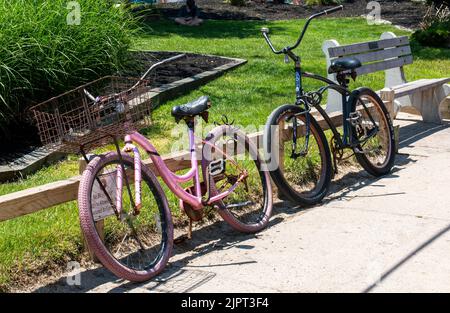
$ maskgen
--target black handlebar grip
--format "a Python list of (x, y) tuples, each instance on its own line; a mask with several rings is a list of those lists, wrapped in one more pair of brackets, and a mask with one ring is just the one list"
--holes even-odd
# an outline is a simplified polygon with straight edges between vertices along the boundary
[(325, 14), (327, 14), (335, 12), (341, 10), (343, 10), (343, 5), (341, 5), (336, 7), (335, 7), (324, 11)]

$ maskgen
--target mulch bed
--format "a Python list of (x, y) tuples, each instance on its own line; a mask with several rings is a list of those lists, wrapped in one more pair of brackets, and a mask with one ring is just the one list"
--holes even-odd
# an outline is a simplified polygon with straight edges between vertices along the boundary
[[(206, 19), (227, 20), (272, 20), (304, 18), (323, 9), (332, 7), (336, 5), (324, 6), (310, 6), (302, 5), (298, 6), (285, 4), (280, 4), (266, 3), (256, 0), (250, 1), (244, 6), (233, 6), (224, 2), (223, 0), (197, 0), (196, 2), (202, 13), (201, 17)], [(379, 0), (381, 7), (381, 18), (390, 21), (394, 24), (410, 28), (418, 28), (426, 9), (424, 4), (407, 0), (387, 1), (389, 0)], [(344, 11), (333, 13), (330, 17), (352, 17), (366, 15), (372, 10), (367, 10), (367, 3), (371, 1), (361, 0), (353, 0), (344, 3)], [(180, 4), (165, 4), (159, 6), (158, 11), (164, 16), (170, 18), (177, 17)]]
[[(199, 55), (199, 54), (186, 53), (186, 57), (161, 65), (161, 67), (156, 69), (150, 74), (148, 78), (151, 82), (151, 87), (156, 87), (199, 74), (205, 71), (211, 70), (224, 64), (229, 63), (229, 60), (219, 57)], [(182, 53), (172, 52), (137, 52), (135, 57), (136, 63), (127, 70), (120, 74), (124, 76), (135, 77), (140, 77), (152, 64)]]
[[(148, 77), (152, 87), (156, 88), (162, 85), (171, 83), (216, 68), (229, 62), (229, 60), (219, 57), (199, 55), (199, 54), (186, 53), (186, 57), (167, 63), (156, 69)], [(27, 154), (33, 152), (36, 148), (40, 146), (38, 138), (36, 134), (37, 130), (33, 127), (28, 125), (23, 125), (22, 129), (17, 129), (14, 140), (8, 145), (8, 149), (4, 149), (0, 150), (0, 165), (8, 165)], [(155, 63), (179, 54), (175, 52), (136, 52), (134, 58), (132, 65), (126, 70), (118, 74), (129, 77), (141, 77), (151, 65)], [(34, 137), (29, 135), (34, 133)]]

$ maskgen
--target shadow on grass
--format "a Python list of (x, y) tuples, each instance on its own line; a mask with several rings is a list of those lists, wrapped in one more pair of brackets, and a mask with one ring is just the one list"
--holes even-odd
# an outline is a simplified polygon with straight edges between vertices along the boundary
[[(221, 21), (217, 20), (211, 21), (207, 21), (200, 26), (196, 27), (176, 25), (172, 20), (163, 19), (165, 20), (147, 22), (142, 30), (141, 35), (147, 35), (153, 38), (163, 37), (165, 38), (169, 37), (173, 34), (188, 38), (205, 39), (247, 38), (255, 38), (263, 40), (260, 30), (262, 26), (266, 26), (269, 22), (259, 21)], [(282, 33), (287, 29), (278, 25), (271, 25), (270, 31)]]
[[(239, 20), (262, 20), (262, 18), (255, 17), (250, 15), (245, 12), (238, 12), (230, 10), (222, 10), (217, 12), (208, 10), (208, 12), (201, 11), (201, 12), (199, 17), (203, 19), (210, 20), (234, 20), (232, 21)], [(179, 16), (180, 8), (155, 8), (155, 10), (151, 13), (155, 14), (159, 14), (159, 18), (175, 18)]]

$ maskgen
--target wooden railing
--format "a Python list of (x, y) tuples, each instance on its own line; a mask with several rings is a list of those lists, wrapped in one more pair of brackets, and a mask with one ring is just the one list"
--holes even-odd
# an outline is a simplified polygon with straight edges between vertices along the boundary
[[(0, 197), (0, 221), (8, 220), (49, 208), (61, 204), (72, 201), (77, 199), (78, 186), (80, 181), (80, 175), (72, 178), (24, 190), (1, 196)], [(189, 158), (189, 152), (185, 151), (181, 151), (162, 157), (171, 171), (176, 171), (188, 168), (191, 166)], [(333, 123), (336, 126), (342, 125), (342, 116), (341, 112), (335, 112), (329, 115)], [(325, 130), (330, 127), (323, 118), (315, 111), (311, 112), (316, 118), (320, 126)], [(258, 132), (249, 135), (252, 141), (257, 143), (261, 142), (262, 133)], [(148, 166), (157, 173), (150, 159), (142, 161)]]

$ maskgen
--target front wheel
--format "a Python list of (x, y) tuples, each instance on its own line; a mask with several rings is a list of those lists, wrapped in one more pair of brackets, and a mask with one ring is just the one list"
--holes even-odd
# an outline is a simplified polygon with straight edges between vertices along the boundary
[(354, 149), (355, 155), (357, 160), (364, 169), (370, 174), (378, 177), (389, 173), (395, 162), (395, 153), (394, 149), (395, 145), (394, 131), (392, 121), (388, 112), (383, 102), (373, 90), (364, 87), (356, 90), (352, 93), (352, 102), (351, 112), (356, 112), (355, 118), (352, 122), (351, 129), (352, 141), (357, 144)]
[[(272, 112), (267, 121), (264, 132), (264, 148), (271, 176), (278, 189), (290, 201), (304, 205), (312, 205), (321, 201), (327, 193), (331, 180), (332, 173), (331, 154), (324, 132), (312, 115), (303, 113), (303, 109), (294, 105), (283, 105)], [(310, 137), (305, 136), (306, 131), (307, 117), (309, 121)], [(298, 129), (294, 137), (294, 128)]]
[[(118, 187), (119, 178), (118, 173), (121, 162), (117, 152), (95, 157), (88, 165), (82, 176), (79, 187), (78, 203), (81, 228), (89, 247), (95, 254), (102, 264), (117, 276), (130, 281), (145, 281), (155, 276), (163, 270), (171, 254), (173, 243), (173, 227), (171, 215), (166, 197), (156, 177), (145, 165), (141, 163), (142, 173), (142, 207), (139, 215), (135, 215), (124, 180), (122, 188)], [(126, 154), (122, 154), (123, 164), (130, 183), (134, 182), (133, 176), (134, 170), (134, 159)], [(119, 218), (115, 215), (117, 211), (116, 204), (122, 201), (122, 210)], [(131, 185), (132, 198), (135, 194), (135, 186)], [(99, 224), (103, 228), (103, 232), (99, 232)]]

